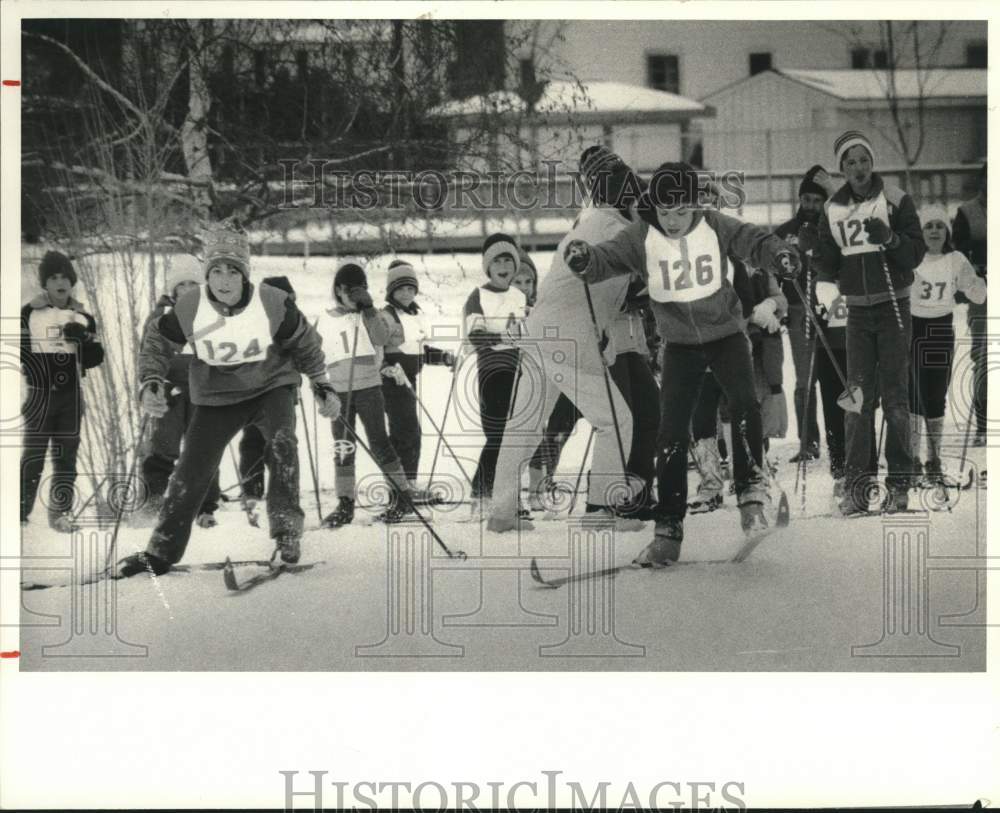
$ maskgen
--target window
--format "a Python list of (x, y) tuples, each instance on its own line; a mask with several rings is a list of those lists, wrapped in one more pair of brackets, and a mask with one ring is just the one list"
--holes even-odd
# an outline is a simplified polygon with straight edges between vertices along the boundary
[(880, 69), (884, 69), (888, 67), (888, 58), (886, 50), (867, 47), (856, 47), (851, 50), (851, 65), (852, 69), (868, 69), (873, 68)]
[(648, 54), (647, 59), (647, 84), (652, 88), (673, 93), (679, 93), (680, 84), (679, 79), (679, 61), (677, 55), (660, 55)]
[(772, 69), (772, 54), (769, 52), (758, 52), (749, 54), (749, 75), (753, 76), (757, 74)]
[(966, 66), (970, 68), (988, 68), (988, 60), (987, 43), (982, 41), (969, 42), (966, 47)]
[(534, 87), (536, 81), (535, 74), (535, 68), (533, 58), (523, 58), (519, 60), (519, 73), (520, 87), (525, 88)]
[(873, 63), (872, 67), (879, 69), (884, 69), (888, 67), (888, 60), (886, 51), (883, 49), (878, 49), (873, 52)]

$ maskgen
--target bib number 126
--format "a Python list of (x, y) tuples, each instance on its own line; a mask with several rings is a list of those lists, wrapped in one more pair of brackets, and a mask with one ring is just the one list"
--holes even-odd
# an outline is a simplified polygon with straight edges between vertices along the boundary
[[(701, 255), (696, 258), (693, 268), (689, 260), (675, 260), (672, 264), (664, 259), (659, 262), (662, 274), (663, 289), (678, 291), (711, 284), (714, 278), (714, 272), (711, 255)], [(672, 272), (674, 276), (672, 281), (671, 277)]]

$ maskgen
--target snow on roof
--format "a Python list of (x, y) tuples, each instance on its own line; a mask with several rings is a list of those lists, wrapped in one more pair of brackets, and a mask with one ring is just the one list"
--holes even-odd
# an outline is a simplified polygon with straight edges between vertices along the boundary
[[(569, 111), (599, 114), (679, 114), (697, 115), (708, 112), (705, 106), (694, 100), (667, 92), (630, 84), (608, 81), (573, 82), (565, 80), (554, 80), (547, 83), (535, 107), (538, 113), (563, 113)], [(445, 103), (433, 109), (430, 114), (445, 117), (461, 117), (478, 115), (484, 113), (522, 113), (527, 109), (524, 101), (516, 92), (504, 90)]]
[[(922, 84), (924, 98), (968, 97), (987, 97), (987, 71), (983, 69), (898, 69), (894, 72), (895, 96), (901, 99), (915, 99), (920, 97)], [(780, 69), (775, 72), (799, 81), (844, 100), (885, 100), (890, 78), (887, 71), (862, 69), (818, 70)]]

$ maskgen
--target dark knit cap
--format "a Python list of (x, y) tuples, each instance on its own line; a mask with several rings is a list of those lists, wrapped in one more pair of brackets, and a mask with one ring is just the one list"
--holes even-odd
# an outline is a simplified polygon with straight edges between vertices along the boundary
[(649, 199), (654, 206), (665, 208), (673, 208), (698, 205), (699, 201), (698, 185), (699, 179), (697, 171), (687, 162), (668, 162), (661, 165), (652, 176), (649, 187)]
[(593, 145), (582, 152), (578, 168), (585, 181), (588, 194), (595, 202), (609, 204), (621, 209), (626, 209), (642, 195), (645, 185), (629, 166), (615, 153), (602, 145)]
[(506, 234), (498, 232), (487, 237), (483, 245), (483, 270), (487, 273), (492, 260), (504, 254), (511, 256), (515, 265), (514, 274), (519, 270), (520, 260), (518, 247), (514, 238)]
[(334, 296), (337, 287), (345, 286), (349, 289), (358, 286), (367, 287), (367, 278), (363, 269), (358, 265), (354, 263), (346, 263), (339, 268), (335, 275), (333, 284)]
[(826, 198), (828, 193), (825, 188), (820, 185), (814, 180), (815, 176), (818, 172), (825, 171), (822, 165), (814, 165), (804, 175), (798, 189), (798, 195), (809, 194), (818, 194)]
[(264, 283), (281, 290), (287, 293), (294, 302), (296, 294), (290, 282), (286, 276), (270, 276), (262, 279), (262, 283)]
[(44, 256), (39, 266), (38, 271), (40, 285), (44, 287), (49, 277), (58, 274), (62, 274), (70, 280), (71, 285), (76, 285), (77, 281), (77, 276), (74, 268), (69, 258), (60, 252), (56, 251), (48, 251)]
[(419, 292), (419, 287), (415, 271), (411, 264), (403, 260), (398, 259), (391, 262), (388, 268), (386, 291), (386, 298), (390, 299), (394, 291), (403, 286), (410, 285)]

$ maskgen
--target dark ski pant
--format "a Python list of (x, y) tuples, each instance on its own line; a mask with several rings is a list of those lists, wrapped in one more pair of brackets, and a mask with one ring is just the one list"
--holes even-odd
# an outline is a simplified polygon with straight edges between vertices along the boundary
[[(146, 453), (141, 465), (141, 470), (146, 489), (145, 499), (156, 505), (167, 491), (169, 478), (173, 473), (180, 454), (182, 443), (194, 410), (187, 393), (174, 396), (166, 415), (154, 421)], [(218, 470), (217, 469), (198, 513), (213, 513), (218, 509), (220, 494)]]
[(742, 332), (699, 345), (666, 344), (662, 360), (661, 419), (658, 447), (657, 473), (659, 498), (658, 511), (661, 515), (684, 518), (687, 508), (687, 460), (691, 421), (706, 368), (710, 367), (726, 398), (733, 427), (733, 462), (734, 480), (740, 504), (764, 501), (766, 489), (762, 474), (762, 438), (760, 406), (756, 396), (750, 343)]
[(869, 428), (873, 422), (876, 399), (880, 396), (886, 423), (885, 451), (888, 469), (887, 484), (893, 490), (906, 490), (914, 470), (910, 452), (909, 393), (909, 368), (911, 325), (909, 299), (899, 299), (898, 304), (904, 328), (899, 328), (891, 301), (870, 306), (852, 306), (849, 310), (846, 339), (849, 384), (861, 387), (863, 400), (861, 413), (846, 412), (846, 485), (849, 491), (854, 488), (857, 480), (878, 473), (870, 470), (873, 438)]
[(20, 519), (25, 521), (33, 509), (44, 467), (47, 452), (51, 447), (53, 472), (50, 480), (48, 500), (45, 504), (50, 522), (73, 508), (73, 497), (77, 475), (76, 464), (83, 413), (83, 392), (74, 387), (64, 390), (51, 390), (32, 387), (21, 411), (24, 427), (21, 463), (21, 486)]
[(974, 408), (976, 420), (976, 431), (981, 434), (986, 432), (987, 426), (987, 374), (988, 366), (987, 303), (979, 305), (970, 302), (968, 306), (967, 322), (971, 338), (971, 349), (970, 353), (974, 366)]
[[(485, 440), (473, 479), (472, 497), (491, 497), (495, 479), (497, 463), (514, 391), (517, 365), (517, 356), (505, 352), (506, 357), (497, 359), (486, 353), (479, 353), (477, 371), (479, 395), (479, 412)], [(514, 356), (512, 365), (509, 356)]]
[(355, 460), (357, 443), (355, 439), (356, 419), (360, 418), (374, 462), (398, 493), (406, 490), (405, 476), (399, 457), (390, 440), (386, 428), (386, 410), (381, 386), (374, 386), (353, 391), (350, 396), (345, 392), (337, 392), (343, 414), (333, 424), (334, 450), (336, 467), (335, 484), (337, 497), (356, 498)]
[(239, 474), (242, 485), (242, 492), (245, 497), (259, 500), (264, 496), (266, 455), (266, 441), (263, 435), (256, 426), (250, 425), (244, 429), (239, 444)]
[[(815, 368), (815, 376), (819, 384), (824, 418), (827, 447), (829, 455), (831, 474), (836, 479), (844, 476), (845, 458), (845, 440), (846, 412), (839, 405), (837, 400), (844, 390), (833, 364), (822, 345), (816, 347)], [(847, 349), (833, 348), (832, 352), (841, 370), (847, 370)], [(874, 435), (874, 410), (870, 417), (871, 431)]]
[(388, 378), (384, 378), (381, 387), (384, 401), (385, 415), (388, 421), (388, 433), (391, 444), (398, 455), (407, 479), (414, 480), (418, 476), (422, 442), (422, 431), (419, 417), (416, 391), (416, 382), (411, 382), (414, 386), (413, 390)]
[(717, 438), (719, 434), (719, 407), (722, 394), (722, 390), (710, 369), (703, 375), (698, 396), (691, 423), (691, 434), (694, 441), (710, 438)]
[(237, 432), (249, 425), (257, 426), (268, 443), (268, 463), (271, 474), (267, 495), (267, 510), (271, 537), (301, 537), (304, 514), (299, 503), (299, 468), (295, 410), (297, 391), (296, 386), (281, 386), (245, 401), (225, 406), (195, 406), (179, 461), (169, 485), (165, 501), (147, 548), (148, 552), (171, 563), (179, 562), (183, 557), (195, 517), (228, 445)]
[(660, 423), (659, 390), (646, 357), (637, 352), (626, 352), (618, 355), (610, 370), (612, 379), (623, 395), (632, 413), (632, 442), (626, 465), (626, 470), (630, 480), (638, 479), (646, 493), (651, 493), (655, 470), (656, 441)]
[(909, 412), (915, 415), (919, 415), (931, 420), (944, 417), (948, 390), (950, 381), (955, 342), (952, 313), (941, 317), (931, 318), (912, 317), (912, 331), (909, 385)]
[(560, 393), (546, 424), (543, 438), (530, 462), (530, 467), (544, 472), (550, 477), (555, 474), (563, 449), (582, 415), (576, 406), (564, 393)]
[[(795, 374), (794, 406), (796, 418), (797, 436), (801, 440), (804, 430), (808, 431), (807, 444), (819, 444), (819, 434), (815, 390), (815, 380), (807, 383), (810, 361), (816, 345), (815, 329), (811, 322), (807, 323), (808, 317), (803, 306), (790, 303), (787, 316), (787, 328)], [(803, 417), (808, 392), (808, 413)], [(808, 328), (810, 338), (805, 337)]]

